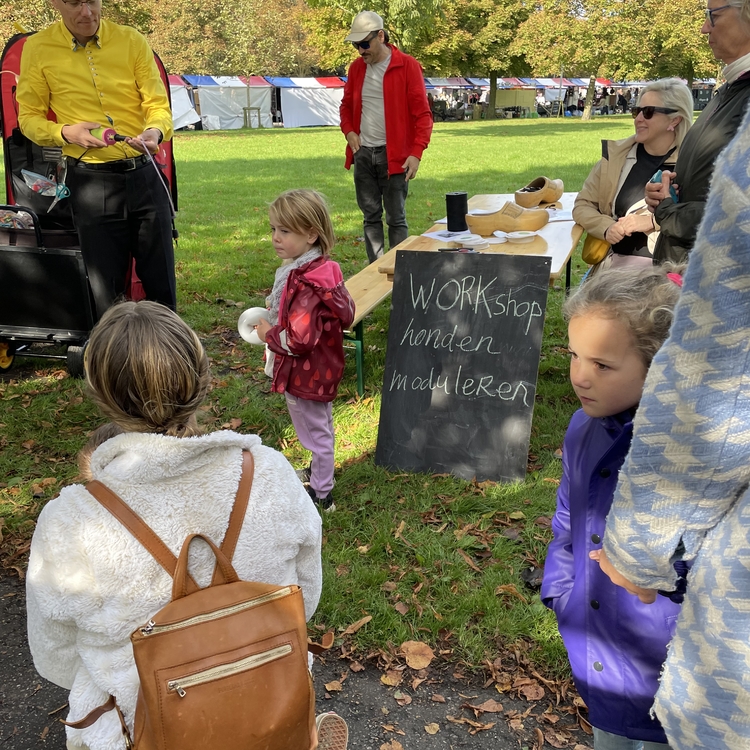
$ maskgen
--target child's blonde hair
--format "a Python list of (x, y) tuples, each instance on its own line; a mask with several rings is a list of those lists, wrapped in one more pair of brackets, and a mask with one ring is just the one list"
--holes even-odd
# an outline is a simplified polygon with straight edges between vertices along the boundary
[(664, 265), (649, 267), (608, 269), (595, 274), (591, 280), (585, 282), (564, 304), (563, 312), (566, 320), (593, 315), (620, 321), (632, 334), (634, 345), (639, 353), (645, 366), (649, 367), (654, 356), (668, 336), (673, 318), (673, 312), (681, 291), (681, 274), (686, 266)]
[(199, 433), (195, 414), (206, 394), (210, 383), (208, 360), (202, 345), (193, 330), (168, 308), (154, 302), (122, 302), (110, 308), (93, 329), (86, 351), (85, 360), (86, 379), (89, 395), (106, 417), (127, 432), (159, 433), (183, 437)]
[(309, 189), (297, 189), (284, 192), (269, 205), (269, 215), (272, 223), (280, 225), (298, 234), (305, 234), (312, 230), (318, 234), (318, 245), (324, 255), (328, 255), (335, 244), (335, 238), (332, 223), (324, 196), (316, 191)]

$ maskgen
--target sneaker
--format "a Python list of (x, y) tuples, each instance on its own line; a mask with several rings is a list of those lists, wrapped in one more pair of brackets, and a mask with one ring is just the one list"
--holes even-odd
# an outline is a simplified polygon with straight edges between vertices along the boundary
[(309, 495), (313, 501), (319, 508), (323, 512), (333, 512), (336, 508), (334, 500), (332, 496), (332, 492), (330, 492), (323, 498), (319, 498), (316, 492), (312, 487), (308, 486), (307, 489)]
[(297, 476), (300, 480), (305, 486), (309, 485), (310, 480), (311, 476), (311, 464), (307, 466), (307, 467), (295, 470)]
[(333, 712), (329, 712), (317, 716), (316, 723), (318, 738), (318, 750), (346, 750), (348, 742), (348, 726), (343, 718)]

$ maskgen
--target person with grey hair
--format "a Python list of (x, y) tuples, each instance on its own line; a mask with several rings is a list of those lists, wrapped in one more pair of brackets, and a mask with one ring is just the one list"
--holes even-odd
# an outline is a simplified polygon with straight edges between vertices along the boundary
[[(654, 263), (666, 261), (685, 262), (693, 245), (704, 211), (715, 162), (719, 154), (733, 138), (737, 131), (750, 100), (750, 0), (709, 0), (701, 32), (706, 35), (715, 58), (725, 64), (722, 75), (725, 81), (703, 111), (685, 140), (674, 170), (663, 172), (661, 183), (646, 185), (646, 201), (660, 228), (660, 236), (654, 251)], [(674, 197), (670, 193), (670, 187), (674, 187)]]
[(654, 241), (658, 227), (644, 200), (644, 186), (658, 170), (674, 165), (681, 144), (692, 123), (693, 101), (691, 92), (680, 79), (670, 78), (654, 82), (643, 88), (633, 111), (635, 135), (616, 141), (602, 140), (602, 157), (590, 173), (576, 199), (572, 216), (590, 235), (604, 240), (611, 245), (608, 255), (598, 268), (651, 264)]
[(382, 17), (372, 11), (363, 11), (354, 18), (350, 33), (346, 38), (356, 49), (358, 58), (351, 64), (340, 107), (341, 129), (347, 141), (345, 168), (353, 166), (357, 202), (363, 214), (365, 246), (370, 264), (382, 256), (384, 249), (383, 208), (388, 228), (389, 247), (393, 248), (408, 237), (405, 207), (409, 181), (416, 176), (424, 150), (428, 147), (433, 125), (433, 117), (427, 97), (422, 69), (418, 61), (391, 44)]

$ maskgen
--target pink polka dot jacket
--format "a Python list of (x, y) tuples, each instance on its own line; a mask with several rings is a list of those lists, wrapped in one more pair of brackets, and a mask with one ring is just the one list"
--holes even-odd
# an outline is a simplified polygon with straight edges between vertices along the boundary
[(272, 390), (279, 393), (288, 392), (296, 397), (313, 401), (328, 402), (334, 400), (344, 369), (343, 331), (351, 325), (354, 318), (355, 305), (345, 286), (339, 265), (328, 258), (320, 257), (290, 272), (280, 303), (278, 324), (270, 329), (266, 336), (266, 343), (275, 354)]

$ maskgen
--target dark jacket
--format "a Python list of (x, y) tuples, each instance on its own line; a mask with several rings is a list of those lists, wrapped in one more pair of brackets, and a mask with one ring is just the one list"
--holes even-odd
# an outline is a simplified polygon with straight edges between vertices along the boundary
[(666, 743), (666, 737), (659, 723), (649, 716), (661, 669), (680, 609), (678, 605), (662, 595), (651, 605), (644, 604), (624, 589), (614, 585), (589, 556), (589, 552), (600, 547), (619, 472), (629, 448), (632, 436), (632, 418), (629, 412), (612, 417), (594, 419), (579, 410), (574, 414), (566, 435), (563, 450), (563, 474), (557, 497), (557, 507), (552, 524), (554, 538), (548, 550), (541, 593), (544, 604), (555, 611), (560, 632), (568, 652), (576, 687), (589, 708), (589, 721), (597, 728), (636, 740)]
[(266, 333), (266, 343), (275, 355), (272, 391), (282, 393), (287, 392), (299, 398), (313, 401), (326, 402), (334, 400), (344, 369), (343, 331), (351, 325), (355, 312), (355, 305), (345, 286), (339, 265), (323, 256), (290, 272), (280, 303), (278, 324)]
[[(433, 117), (427, 97), (422, 68), (416, 59), (402, 52), (393, 45), (389, 45), (391, 52), (391, 59), (383, 79), (383, 100), (386, 134), (386, 151), (388, 162), (388, 175), (404, 173), (403, 164), (410, 155), (421, 159), (424, 150), (428, 147), (433, 126)], [(360, 56), (351, 64), (340, 108), (341, 129), (345, 136), (350, 132), (360, 133), (362, 106), (362, 90), (367, 65)], [(353, 152), (347, 144), (345, 168), (349, 169), (353, 162)]]
[(658, 264), (665, 261), (684, 262), (693, 246), (704, 211), (715, 162), (719, 154), (735, 135), (743, 118), (750, 95), (750, 72), (743, 75), (732, 83), (723, 85), (705, 108), (683, 140), (675, 169), (677, 175), (674, 181), (679, 185), (679, 203), (674, 203), (671, 198), (661, 202), (655, 212), (655, 220), (660, 226), (660, 236), (654, 252), (654, 263)]

